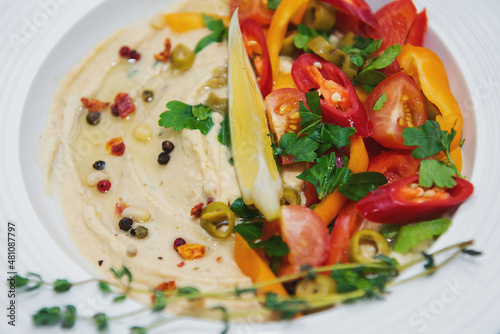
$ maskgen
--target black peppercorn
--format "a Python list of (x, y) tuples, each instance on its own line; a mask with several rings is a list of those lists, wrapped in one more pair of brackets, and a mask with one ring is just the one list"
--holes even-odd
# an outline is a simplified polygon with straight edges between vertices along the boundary
[(101, 113), (97, 111), (92, 111), (87, 113), (86, 119), (87, 123), (91, 125), (96, 125), (100, 123), (101, 119)]
[(158, 157), (158, 163), (161, 165), (166, 165), (170, 161), (170, 157), (169, 153), (165, 152), (161, 152)]
[(142, 94), (143, 101), (146, 102), (152, 102), (154, 98), (154, 92), (150, 90), (144, 90)]
[(162, 149), (164, 152), (171, 153), (174, 149), (174, 144), (170, 141), (163, 141), (162, 144)]
[(97, 170), (103, 170), (105, 168), (106, 164), (104, 161), (100, 160), (96, 161), (93, 165), (93, 168)]
[[(128, 231), (132, 228), (133, 222), (133, 221), (131, 218), (125, 217), (119, 221), (119, 228), (124, 231)], [(132, 230), (131, 233), (132, 235)]]

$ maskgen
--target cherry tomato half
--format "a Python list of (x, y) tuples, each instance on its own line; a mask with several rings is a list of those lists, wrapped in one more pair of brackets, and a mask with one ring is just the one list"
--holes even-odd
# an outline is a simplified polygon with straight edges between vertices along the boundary
[(248, 18), (253, 19), (263, 26), (269, 25), (271, 21), (274, 11), (268, 9), (267, 5), (268, 1), (258, 0), (230, 0), (229, 6), (230, 10), (231, 17), (235, 10), (239, 7), (239, 11), (238, 15), (240, 22)]
[(328, 256), (330, 247), (330, 239), (327, 227), (319, 216), (313, 211), (308, 208), (297, 205), (282, 206), (282, 215), (280, 223), (282, 237), (290, 249), (290, 253), (284, 259), (280, 268), (279, 274), (284, 275), (299, 272), (303, 265), (319, 266), (323, 265)]
[(383, 173), (382, 174), (386, 177), (389, 184), (402, 180), (417, 173), (420, 165), (420, 160), (413, 158), (410, 151), (406, 150), (390, 150), (392, 151), (383, 152), (371, 159), (370, 159), (367, 171)]
[(262, 94), (265, 97), (272, 91), (272, 73), (270, 60), (266, 40), (261, 27), (257, 21), (250, 19), (246, 19), (240, 24), (243, 39), (247, 53), (254, 65), (257, 72), (256, 75), (258, 84)]
[[(370, 94), (366, 102), (366, 108), (368, 112), (369, 118), (375, 125), (372, 136), (377, 142), (385, 147), (395, 149), (412, 149), (412, 147), (405, 146), (402, 134), (403, 130), (408, 127), (416, 127), (424, 124), (427, 119), (427, 115), (425, 101), (421, 92), (417, 85), (412, 78), (401, 72), (391, 76), (380, 83)], [(375, 103), (385, 94), (387, 100), (378, 110), (374, 110)]]
[(373, 222), (395, 224), (404, 224), (414, 222), (419, 222), (438, 218), (445, 213), (459, 205), (472, 195), (473, 191), (473, 185), (469, 182), (460, 178), (455, 178), (456, 186), (452, 188), (438, 188), (424, 189), (418, 186), (419, 175), (414, 175), (407, 178), (385, 186), (380, 187), (370, 193), (358, 202), (357, 208), (365, 218)]
[(265, 98), (265, 102), (268, 119), (270, 126), (272, 132), (276, 134), (277, 142), (285, 133), (290, 132), (298, 133), (301, 129), (300, 122), (301, 121), (299, 113), (298, 113), (300, 100), (305, 104), (306, 104), (305, 94), (300, 90), (292, 88), (282, 88), (274, 91)]
[(303, 54), (293, 63), (291, 73), (294, 81), (298, 88), (304, 92), (308, 92), (312, 90), (319, 90), (321, 94), (321, 105), (323, 122), (335, 124), (344, 127), (355, 127), (359, 136), (366, 137), (372, 133), (373, 127), (373, 123), (369, 121), (364, 107), (360, 102), (357, 96), (354, 88), (350, 81), (340, 68), (329, 62), (315, 55), (309, 54)]

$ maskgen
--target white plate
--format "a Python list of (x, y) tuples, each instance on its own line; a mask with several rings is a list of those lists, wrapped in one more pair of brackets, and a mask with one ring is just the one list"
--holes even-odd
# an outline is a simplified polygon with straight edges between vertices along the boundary
[[(362, 303), (302, 318), (291, 323), (284, 322), (264, 325), (246, 324), (232, 327), (231, 333), (302, 333), (306, 331), (349, 333), (385, 332), (392, 333), (498, 333), (500, 329), (498, 313), (500, 262), (497, 255), (500, 251), (500, 202), (496, 190), (500, 188), (499, 165), (500, 123), (498, 109), (500, 105), (500, 66), (497, 59), (500, 48), (500, 4), (492, 0), (462, 0), (450, 1), (414, 0), (418, 8), (427, 7), (430, 30), (426, 44), (437, 52), (446, 63), (452, 88), (464, 114), (465, 160), (465, 173), (475, 186), (475, 194), (457, 212), (452, 227), (438, 242), (434, 248), (470, 239), (476, 239), (476, 248), (486, 253), (480, 258), (460, 258), (433, 276), (396, 289), (385, 300)], [(96, 0), (79, 1), (73, 0), (0, 0), (0, 191), (1, 246), (2, 282), (7, 276), (7, 220), (16, 224), (16, 262), (14, 271), (23, 274), (29, 271), (40, 273), (48, 280), (64, 278), (74, 281), (96, 276), (96, 272), (76, 251), (67, 236), (63, 219), (52, 200), (44, 195), (41, 173), (37, 161), (38, 137), (47, 118), (47, 110), (56, 86), (67, 70), (97, 42), (124, 25), (150, 16), (167, 6), (172, 1)], [(12, 333), (34, 332), (29, 315), (41, 307), (72, 303), (87, 316), (105, 310), (112, 303), (93, 287), (76, 288), (68, 295), (57, 295), (45, 290), (16, 296), (17, 327), (7, 326), (8, 318), (2, 315), (1, 332)], [(217, 333), (223, 328), (220, 324), (187, 319), (180, 319), (155, 332), (171, 331), (178, 333)], [(122, 333), (132, 325), (148, 325), (153, 316), (112, 323), (110, 332)], [(127, 302), (110, 310), (110, 315), (139, 307), (133, 302)], [(6, 315), (8, 290), (1, 284), (1, 308)], [(71, 333), (90, 333), (93, 327), (82, 324), (73, 329)], [(37, 333), (55, 333), (53, 328), (45, 330), (38, 328)], [(369, 1), (376, 8), (386, 1)]]

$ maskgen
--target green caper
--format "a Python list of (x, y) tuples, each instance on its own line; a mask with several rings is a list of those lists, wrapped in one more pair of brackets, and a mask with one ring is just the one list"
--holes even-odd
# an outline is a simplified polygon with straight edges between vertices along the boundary
[(303, 23), (312, 28), (323, 31), (330, 31), (334, 26), (336, 22), (336, 14), (333, 8), (329, 5), (316, 0), (309, 1), (308, 7), (304, 15), (303, 19)]
[(170, 56), (170, 60), (173, 68), (182, 71), (189, 69), (193, 65), (196, 55), (196, 53), (183, 44), (180, 43), (175, 46)]
[(285, 187), (280, 201), (282, 206), (283, 205), (300, 205), (301, 203), (301, 198), (300, 194), (296, 189), (289, 187)]
[(144, 90), (142, 94), (142, 98), (144, 102), (152, 102), (154, 98), (154, 92), (150, 90)]
[(132, 235), (139, 239), (143, 239), (143, 238), (147, 237), (148, 233), (148, 228), (145, 227), (141, 225), (139, 225), (139, 226), (134, 229), (133, 229), (130, 231)]
[(206, 87), (215, 89), (220, 88), (227, 86), (227, 67), (225, 66), (222, 66), (215, 68), (213, 72), (213, 77), (207, 80), (205, 84)]
[[(353, 261), (360, 263), (368, 263), (376, 261), (375, 257), (380, 254), (387, 255), (389, 254), (390, 250), (389, 246), (385, 238), (379, 233), (373, 230), (366, 229), (359, 231), (352, 237), (349, 249), (349, 258)], [(366, 254), (361, 247), (363, 243), (365, 244), (369, 243), (375, 247), (375, 254), (372, 256)]]
[(341, 67), (342, 70), (346, 75), (349, 79), (351, 81), (353, 81), (355, 76), (357, 75), (359, 67), (357, 65), (350, 61), (350, 58), (348, 61), (347, 59)]
[(298, 33), (298, 31), (293, 31), (285, 36), (282, 48), (280, 52), (281, 55), (289, 56), (293, 56), (297, 51), (298, 50), (294, 42), (294, 38)]
[(228, 109), (228, 99), (226, 98), (222, 98), (215, 94), (215, 93), (211, 92), (208, 97), (206, 101), (206, 105), (207, 105), (213, 110), (218, 111), (223, 113), (227, 113)]
[(354, 38), (357, 36), (351, 31), (349, 31), (343, 36), (339, 44), (339, 48), (343, 48), (345, 46), (353, 46), (355, 42)]
[(295, 293), (296, 297), (300, 298), (313, 296), (317, 297), (321, 297), (333, 293), (337, 292), (337, 286), (334, 280), (328, 276), (324, 275), (317, 275), (315, 279), (305, 279), (298, 283)]
[(101, 119), (101, 113), (97, 111), (91, 111), (90, 113), (89, 111), (86, 117), (86, 120), (89, 125), (96, 125), (100, 123)]
[(345, 53), (328, 42), (325, 38), (321, 36), (317, 36), (309, 41), (307, 45), (311, 50), (319, 56), (328, 61), (340, 67), (345, 63), (346, 57)]
[(216, 238), (226, 238), (230, 236), (234, 229), (235, 223), (235, 215), (225, 203), (219, 202), (211, 202), (202, 212), (200, 222), (200, 226), (204, 229), (211, 235)]

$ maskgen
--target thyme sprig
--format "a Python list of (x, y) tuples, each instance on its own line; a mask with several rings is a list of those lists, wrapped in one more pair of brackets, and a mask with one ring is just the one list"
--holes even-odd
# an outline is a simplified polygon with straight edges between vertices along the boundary
[[(38, 326), (59, 326), (64, 329), (70, 329), (79, 321), (93, 322), (98, 332), (108, 329), (110, 322), (125, 318), (130, 319), (147, 312), (158, 312), (164, 310), (167, 305), (182, 300), (192, 301), (204, 299), (260, 302), (264, 308), (258, 310), (263, 314), (273, 316), (280, 319), (290, 319), (301, 313), (323, 309), (342, 302), (349, 302), (365, 299), (379, 299), (387, 293), (387, 289), (395, 287), (432, 274), (446, 265), (462, 254), (473, 256), (481, 255), (481, 252), (469, 249), (474, 241), (465, 241), (429, 254), (423, 253), (420, 258), (406, 264), (400, 265), (393, 259), (383, 256), (376, 262), (364, 264), (350, 263), (315, 267), (305, 266), (297, 273), (283, 276), (270, 281), (257, 283), (249, 287), (206, 293), (192, 287), (182, 287), (172, 291), (161, 291), (154, 289), (138, 289), (133, 286), (133, 275), (125, 265), (120, 269), (110, 268), (116, 281), (107, 281), (95, 278), (77, 282), (70, 282), (65, 279), (58, 279), (52, 282), (45, 281), (39, 274), (29, 273), (24, 277), (16, 276), (16, 287), (25, 292), (36, 290), (44, 286), (51, 288), (58, 293), (65, 293), (77, 286), (95, 283), (102, 293), (116, 295), (114, 302), (126, 299), (132, 293), (153, 295), (151, 305), (123, 314), (112, 317), (100, 312), (91, 317), (79, 316), (76, 307), (72, 305), (47, 307), (42, 308), (33, 315), (33, 323)], [(319, 274), (328, 274), (336, 281), (338, 291), (321, 296), (313, 295), (301, 298), (280, 296), (273, 293), (260, 293), (261, 289), (270, 285), (294, 281), (300, 279), (313, 279)], [(223, 334), (228, 331), (230, 320), (249, 315), (248, 311), (242, 312), (230, 312), (221, 305), (206, 311), (218, 312), (224, 324)], [(131, 334), (146, 334), (152, 329), (164, 326), (179, 318), (172, 317), (159, 319), (146, 327), (134, 326), (129, 329)], [(424, 262), (423, 271), (404, 280), (394, 281), (399, 273)], [(438, 264), (437, 258), (452, 252)]]

